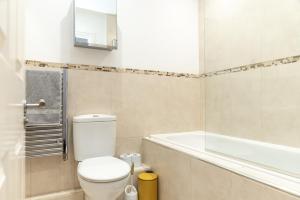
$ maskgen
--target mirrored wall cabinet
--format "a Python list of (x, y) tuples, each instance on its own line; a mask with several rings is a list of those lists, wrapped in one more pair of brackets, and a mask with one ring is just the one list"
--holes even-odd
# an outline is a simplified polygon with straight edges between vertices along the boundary
[(109, 50), (117, 49), (117, 0), (74, 0), (74, 46), (79, 47)]

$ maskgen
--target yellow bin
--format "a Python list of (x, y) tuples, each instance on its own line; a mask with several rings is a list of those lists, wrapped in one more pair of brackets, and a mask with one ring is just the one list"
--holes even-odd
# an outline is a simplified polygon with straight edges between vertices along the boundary
[(140, 173), (138, 177), (138, 194), (139, 200), (157, 200), (158, 198), (158, 177), (156, 174), (152, 173)]

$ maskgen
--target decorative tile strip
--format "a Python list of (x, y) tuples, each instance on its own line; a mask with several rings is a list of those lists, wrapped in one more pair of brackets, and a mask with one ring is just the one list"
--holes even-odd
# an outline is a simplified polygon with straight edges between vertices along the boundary
[(67, 64), (59, 63), (45, 62), (30, 60), (26, 60), (26, 65), (36, 67), (64, 68), (69, 69), (85, 70), (92, 71), (110, 72), (123, 73), (150, 75), (164, 76), (173, 77), (196, 78), (203, 78), (217, 76), (226, 74), (230, 73), (234, 73), (252, 70), (261, 68), (270, 67), (281, 65), (289, 64), (297, 62), (300, 62), (300, 55), (296, 55), (298, 56), (294, 56), (277, 59), (252, 64), (244, 65), (236, 67), (228, 68), (221, 70), (205, 73), (199, 75), (195, 74), (183, 73), (168, 72), (152, 70), (144, 70), (129, 68), (124, 68), (112, 67), (92, 65), (76, 64)]
[(205, 73), (200, 75), (201, 78), (216, 76), (230, 73), (234, 73), (238, 72), (247, 71), (254, 69), (269, 67), (294, 63), (296, 62), (300, 62), (300, 55), (296, 55), (298, 56), (294, 56), (277, 59), (269, 61), (262, 62), (253, 64), (239, 66), (239, 67), (228, 68), (223, 70), (220, 70), (212, 72)]
[(144, 70), (129, 68), (108, 67), (106, 66), (89, 65), (79, 64), (68, 64), (60, 63), (46, 62), (30, 60), (28, 60), (24, 63), (29, 66), (36, 67), (60, 68), (71, 69), (81, 70), (96, 71), (106, 72), (127, 73), (135, 74), (152, 75), (163, 76), (174, 77), (195, 78), (199, 78), (200, 76), (196, 74), (182, 73), (168, 72), (152, 70)]

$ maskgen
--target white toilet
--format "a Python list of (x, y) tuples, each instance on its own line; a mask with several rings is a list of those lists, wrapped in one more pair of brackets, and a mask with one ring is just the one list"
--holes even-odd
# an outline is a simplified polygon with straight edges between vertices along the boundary
[(96, 114), (84, 115), (73, 117), (73, 130), (74, 148), (75, 160), (80, 162), (77, 169), (79, 182), (85, 194), (85, 200), (115, 200), (120, 196), (129, 180), (130, 166), (125, 162), (114, 157), (116, 140), (116, 116)]

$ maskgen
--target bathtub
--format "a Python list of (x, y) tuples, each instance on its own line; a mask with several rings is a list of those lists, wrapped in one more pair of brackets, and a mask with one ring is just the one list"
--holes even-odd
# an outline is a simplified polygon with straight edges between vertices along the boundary
[(147, 137), (145, 139), (159, 144), (172, 149), (177, 150), (201, 160), (234, 172), (254, 180), (271, 186), (300, 197), (300, 149), (250, 140), (230, 137), (212, 133), (206, 133), (202, 131), (193, 131), (195, 132), (190, 132), (163, 134), (154, 134)]

